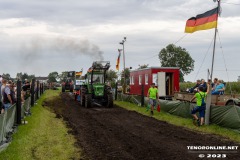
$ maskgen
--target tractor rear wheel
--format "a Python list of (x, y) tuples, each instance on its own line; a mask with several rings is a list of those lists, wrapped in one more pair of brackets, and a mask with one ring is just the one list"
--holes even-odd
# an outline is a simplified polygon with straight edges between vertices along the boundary
[(91, 94), (86, 94), (85, 97), (85, 106), (86, 108), (90, 108), (92, 105), (92, 99)]
[(106, 107), (111, 108), (113, 107), (113, 95), (112, 94), (108, 94), (107, 97), (107, 101), (106, 105), (107, 103)]
[(73, 87), (74, 86), (70, 85), (70, 92), (73, 92)]
[(85, 106), (85, 100), (86, 88), (85, 87), (81, 87), (80, 90), (80, 102), (81, 106)]

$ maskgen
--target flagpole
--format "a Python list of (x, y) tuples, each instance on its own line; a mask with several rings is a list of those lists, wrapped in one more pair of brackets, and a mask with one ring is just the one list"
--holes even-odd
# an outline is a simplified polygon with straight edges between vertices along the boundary
[[(210, 83), (209, 89), (208, 96), (207, 94), (206, 107), (205, 120), (205, 124), (208, 125), (209, 125), (210, 115), (211, 98), (211, 92), (212, 88)], [(214, 36), (214, 42), (213, 51), (212, 62), (211, 73), (210, 78), (212, 82), (213, 75), (214, 59), (215, 55), (216, 39), (217, 30), (217, 26), (216, 25)], [(217, 14), (219, 15), (220, 5), (220, 0), (217, 0), (218, 4)], [(217, 17), (217, 24), (218, 22), (218, 15)]]

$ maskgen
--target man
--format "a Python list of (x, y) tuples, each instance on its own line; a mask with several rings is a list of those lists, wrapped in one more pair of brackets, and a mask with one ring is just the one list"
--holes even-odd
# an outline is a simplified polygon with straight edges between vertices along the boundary
[(9, 82), (7, 85), (7, 82), (4, 78), (2, 81), (2, 85), (1, 89), (2, 99), (4, 110), (5, 112), (9, 107), (10, 109), (10, 107), (13, 103), (11, 96), (11, 93), (9, 85), (11, 85)]
[(158, 90), (159, 89), (155, 88), (155, 83), (152, 83), (151, 86), (148, 91), (147, 96), (149, 98), (149, 102), (151, 106), (151, 115), (153, 115), (154, 106), (156, 106), (156, 100), (160, 101), (159, 100)]
[[(199, 86), (198, 91), (190, 101), (191, 103), (196, 97), (196, 102), (197, 106), (193, 108), (192, 112), (191, 113), (194, 119), (193, 118), (194, 122), (194, 124), (196, 120), (198, 125), (199, 126), (203, 125), (204, 121), (206, 107), (206, 103), (205, 99), (209, 91), (209, 84), (207, 84), (207, 91), (205, 92), (203, 92), (204, 88), (201, 86)], [(200, 120), (199, 119), (197, 115), (195, 114), (198, 112), (199, 112)]]
[(222, 80), (218, 80), (217, 83), (217, 84), (214, 90), (212, 90), (212, 95), (220, 95), (222, 91), (223, 93), (225, 89), (224, 83), (223, 85)]
[(190, 91), (188, 92), (192, 93), (197, 90), (198, 86), (202, 83), (200, 82), (202, 81), (198, 80), (196, 81), (196, 85), (188, 90)]
[(203, 88), (203, 92), (206, 92), (207, 90), (207, 84), (204, 79), (201, 79), (201, 83), (198, 87), (202, 86)]
[(215, 89), (217, 85), (218, 78), (214, 78), (214, 82), (210, 85), (212, 85), (212, 91), (215, 90)]

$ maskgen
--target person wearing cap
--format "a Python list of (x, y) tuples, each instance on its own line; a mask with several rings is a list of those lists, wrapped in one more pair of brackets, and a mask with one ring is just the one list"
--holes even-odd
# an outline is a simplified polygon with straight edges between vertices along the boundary
[(147, 96), (149, 98), (149, 102), (151, 106), (151, 115), (153, 115), (154, 106), (156, 106), (156, 102), (159, 97), (158, 93), (158, 89), (155, 87), (155, 83), (152, 83), (151, 86), (148, 91)]
[(11, 86), (11, 81), (10, 83), (9, 81), (7, 85), (7, 80), (3, 79), (2, 82), (1, 92), (2, 94), (2, 100), (4, 108), (4, 112), (5, 111), (9, 108), (10, 108), (10, 107), (13, 103), (11, 96), (10, 86), (9, 88), (10, 84)]

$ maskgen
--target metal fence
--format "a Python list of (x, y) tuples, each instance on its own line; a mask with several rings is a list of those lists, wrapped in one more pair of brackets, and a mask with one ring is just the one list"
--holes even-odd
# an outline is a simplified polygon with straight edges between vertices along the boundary
[(34, 106), (35, 101), (43, 94), (44, 90), (43, 84), (38, 82), (35, 85), (35, 79), (33, 79), (30, 91), (30, 96), (25, 99), (23, 103), (22, 104), (21, 93), (21, 81), (17, 81), (17, 102), (13, 105), (7, 110), (4, 113), (0, 114), (0, 152), (5, 149), (9, 144), (11, 142), (13, 133), (15, 132), (18, 125), (20, 125), (25, 122), (24, 119), (27, 116), (31, 115), (31, 107)]

